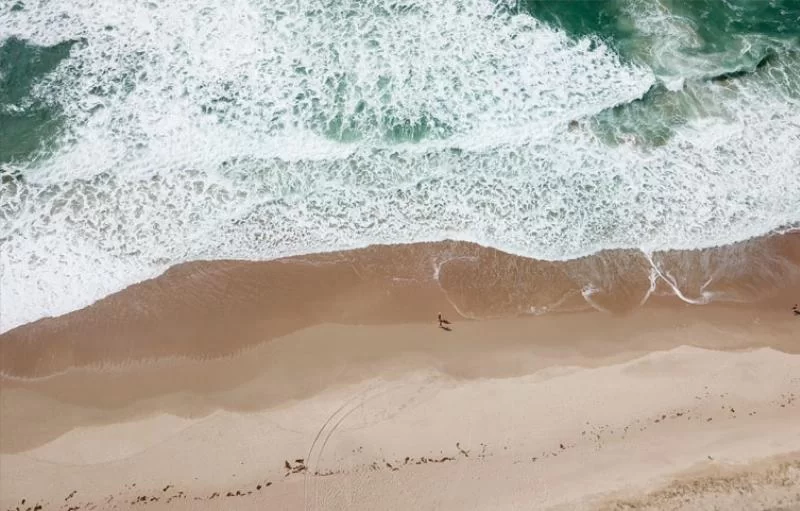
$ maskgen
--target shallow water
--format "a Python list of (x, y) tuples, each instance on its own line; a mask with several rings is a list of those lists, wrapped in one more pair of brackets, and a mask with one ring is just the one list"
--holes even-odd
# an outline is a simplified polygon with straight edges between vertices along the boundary
[(615, 248), (654, 250), (711, 247), (764, 234), (800, 223), (800, 182), (795, 178), (800, 149), (800, 6), (796, 1), (728, 0), (694, 2), (635, 0), (550, 2), (430, 1), (289, 1), (277, 4), (242, 0), (208, 0), (119, 2), (100, 0), (72, 3), (39, 0), (0, 3), (0, 262), (0, 332), (43, 316), (68, 312), (186, 260), (235, 258), (256, 260), (390, 243), (460, 239), (533, 258), (560, 261)]

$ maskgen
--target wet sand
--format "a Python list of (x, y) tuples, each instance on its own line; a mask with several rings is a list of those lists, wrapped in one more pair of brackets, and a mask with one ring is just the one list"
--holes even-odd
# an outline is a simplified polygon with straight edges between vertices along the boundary
[[(708, 251), (655, 254), (612, 252), (574, 261), (555, 263), (528, 260), (461, 242), (385, 247), (260, 263), (231, 261), (189, 263), (68, 315), (28, 324), (0, 335), (0, 509), (130, 509), (530, 509), (763, 509), (800, 506), (800, 320), (789, 311), (800, 288), (800, 237), (792, 233)], [(451, 332), (436, 328), (436, 312), (453, 320)]]
[(785, 312), (800, 299), (800, 231), (707, 250), (646, 253), (638, 251), (610, 251), (575, 260), (559, 262), (531, 260), (461, 241), (394, 246), (379, 246), (353, 251), (311, 255), (267, 262), (233, 261), (193, 262), (174, 267), (158, 278), (139, 283), (75, 312), (17, 327), (0, 335), (1, 375), (24, 377), (48, 376), (75, 367), (106, 367), (173, 357), (201, 359), (228, 355), (307, 327), (327, 323), (353, 325), (428, 322), (439, 310), (449, 317), (478, 320), (592, 311), (623, 315), (642, 308), (713, 304), (743, 311), (761, 309)]

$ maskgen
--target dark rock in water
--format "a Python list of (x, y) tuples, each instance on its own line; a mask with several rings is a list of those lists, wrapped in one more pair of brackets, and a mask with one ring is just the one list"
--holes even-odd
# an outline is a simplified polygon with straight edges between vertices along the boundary
[(777, 56), (773, 51), (768, 51), (752, 69), (742, 68), (728, 72), (719, 74), (710, 78), (710, 81), (714, 83), (725, 83), (733, 79), (737, 79), (753, 73), (763, 68), (775, 59)]

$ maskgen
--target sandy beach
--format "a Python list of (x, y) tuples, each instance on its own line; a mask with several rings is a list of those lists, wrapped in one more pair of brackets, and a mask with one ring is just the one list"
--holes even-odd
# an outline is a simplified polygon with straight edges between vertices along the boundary
[[(786, 304), (797, 285), (797, 270), (764, 273), (767, 264), (725, 284), (729, 290), (749, 291), (750, 300), (691, 304), (670, 295), (667, 277), (612, 279), (618, 287), (595, 291), (595, 303), (582, 294), (560, 301), (564, 310), (520, 316), (508, 297), (503, 311), (484, 309), (509, 296), (502, 281), (471, 270), (459, 275), (445, 265), (435, 268), (435, 279), (402, 280), (443, 250), (467, 251), (487, 268), (508, 267), (512, 257), (461, 245), (427, 249), (423, 258), (409, 246), (394, 251), (405, 267), (387, 257), (387, 249), (351, 254), (322, 255), (316, 260), (263, 263), (223, 262), (176, 269), (69, 315), (28, 324), (3, 334), (0, 448), (0, 509), (253, 509), (386, 510), (637, 509), (798, 509), (800, 496), (800, 322)], [(549, 267), (538, 280), (517, 281), (520, 288), (541, 288), (540, 303), (570, 292), (570, 280)], [(792, 268), (798, 240), (790, 236), (760, 243), (772, 250), (772, 268)], [(284, 294), (258, 294), (265, 279), (284, 286)], [(452, 321), (450, 332), (437, 327), (438, 310)], [(265, 296), (250, 308), (236, 308), (255, 296)], [(516, 262), (520, 274), (538, 275), (533, 269)], [(725, 255), (694, 254), (707, 261)], [(580, 264), (598, 267), (600, 259)]]
[(0, 0), (0, 511), (800, 511), (800, 0), (356, 0), (352, 1), (174, 0)]

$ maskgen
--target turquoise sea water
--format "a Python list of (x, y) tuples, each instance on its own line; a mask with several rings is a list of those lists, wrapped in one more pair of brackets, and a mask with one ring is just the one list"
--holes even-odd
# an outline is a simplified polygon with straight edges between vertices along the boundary
[(454, 238), (474, 241), (530, 257), (565, 260), (607, 248), (694, 248), (728, 243), (799, 223), (800, 215), (800, 2), (796, 0), (533, 0), (285, 1), (227, 0), (55, 2), (51, 0), (16, 0), (0, 4), (0, 261), (0, 331), (44, 315), (68, 311), (184, 260), (234, 257), (255, 259), (368, 245)]

